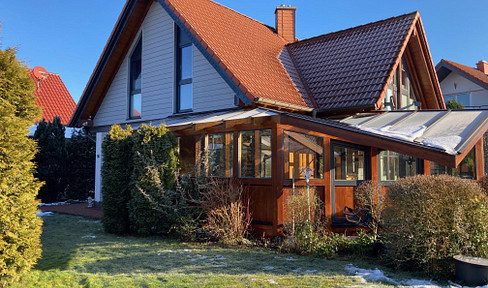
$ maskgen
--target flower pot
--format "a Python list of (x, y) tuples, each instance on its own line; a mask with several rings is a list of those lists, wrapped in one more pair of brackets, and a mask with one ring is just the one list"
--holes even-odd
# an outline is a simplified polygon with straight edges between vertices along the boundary
[(465, 285), (474, 286), (480, 286), (488, 284), (488, 259), (484, 258), (477, 257), (473, 257), (461, 255), (457, 255), (453, 257), (455, 261), (456, 281), (457, 281)]

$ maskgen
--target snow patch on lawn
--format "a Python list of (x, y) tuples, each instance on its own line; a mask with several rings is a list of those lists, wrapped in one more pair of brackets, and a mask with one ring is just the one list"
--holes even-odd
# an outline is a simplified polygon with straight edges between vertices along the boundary
[(93, 220), (81, 219), (83, 220), (79, 220), (78, 222), (83, 223), (92, 223), (97, 224), (102, 222), (99, 220)]
[(265, 282), (267, 282), (270, 284), (275, 285), (279, 284), (273, 279), (269, 279)]
[(440, 286), (431, 281), (425, 280), (412, 279), (397, 281), (391, 278), (386, 276), (382, 271), (376, 268), (374, 270), (358, 268), (351, 264), (345, 265), (345, 270), (352, 274), (353, 274), (357, 277), (363, 278), (364, 280), (377, 282), (378, 281), (386, 281), (394, 284), (400, 286), (405, 286), (417, 288), (440, 288), (443, 286)]
[(82, 238), (89, 238), (93, 239), (97, 237), (94, 235), (86, 235), (81, 237)]
[(272, 270), (275, 268), (272, 266), (264, 266), (263, 269), (268, 270)]
[(42, 212), (44, 211), (39, 211), (41, 212), (37, 212), (36, 215), (36, 216), (41, 217), (48, 216), (52, 216), (53, 214), (52, 212), (48, 211)]
[(67, 202), (57, 202), (53, 203), (41, 203), (37, 206), (39, 207), (46, 206), (56, 206), (70, 204)]

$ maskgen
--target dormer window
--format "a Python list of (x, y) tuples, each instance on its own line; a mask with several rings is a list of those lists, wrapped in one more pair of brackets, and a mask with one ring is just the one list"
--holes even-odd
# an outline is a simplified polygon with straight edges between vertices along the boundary
[(176, 29), (177, 42), (178, 44), (176, 51), (177, 57), (177, 80), (176, 103), (177, 107), (176, 112), (183, 112), (192, 111), (193, 105), (192, 67), (192, 43), (190, 37), (185, 33), (178, 27)]
[(141, 113), (142, 99), (141, 95), (142, 65), (142, 41), (140, 38), (132, 53), (130, 57), (130, 65), (129, 69), (130, 73), (129, 102), (129, 111), (128, 111), (130, 119), (136, 119), (141, 117)]
[(399, 66), (396, 70), (392, 80), (389, 85), (384, 99), (384, 104), (385, 110), (417, 110), (420, 104), (417, 100), (413, 85), (405, 60), (403, 58)]

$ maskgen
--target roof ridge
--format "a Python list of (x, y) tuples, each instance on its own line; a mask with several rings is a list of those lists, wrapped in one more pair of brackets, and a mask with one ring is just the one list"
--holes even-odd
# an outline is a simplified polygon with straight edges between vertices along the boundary
[(407, 13), (400, 15), (391, 17), (373, 22), (368, 23), (357, 26), (328, 33), (304, 39), (291, 43), (287, 44), (288, 47), (288, 45), (292, 45), (299, 44), (316, 40), (329, 36), (336, 35), (341, 33), (345, 33), (358, 29), (362, 29), (366, 28), (370, 26), (381, 24), (390, 21), (408, 16), (413, 16), (420, 12), (418, 10), (413, 12)]
[[(230, 10), (236, 13), (237, 14), (249, 19), (270, 29), (275, 30), (275, 28), (257, 20), (246, 15), (235, 10), (224, 5), (213, 0), (207, 0), (207, 1), (212, 3), (215, 5), (217, 5), (229, 10)], [(277, 33), (276, 36), (278, 36)]]

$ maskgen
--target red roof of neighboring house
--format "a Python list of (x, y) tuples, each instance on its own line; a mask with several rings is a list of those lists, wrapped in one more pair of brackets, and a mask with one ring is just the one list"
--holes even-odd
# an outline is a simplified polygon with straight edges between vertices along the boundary
[(36, 104), (42, 107), (42, 117), (48, 121), (52, 121), (54, 116), (59, 116), (62, 124), (67, 125), (73, 112), (76, 107), (76, 104), (58, 74), (47, 72), (45, 73), (41, 72), (43, 75), (40, 80), (34, 75), (34, 70), (38, 67), (30, 70), (30, 76), (32, 80), (36, 82), (36, 89), (34, 93), (37, 97)]
[(445, 68), (452, 71), (453, 70), (457, 72), (462, 74), (487, 89), (488, 85), (488, 75), (481, 71), (473, 67), (468, 66), (461, 64), (448, 60), (442, 59), (437, 66), (438, 74), (444, 74), (439, 76), (441, 82), (446, 76), (447, 78), (448, 73), (439, 73), (441, 68)]

